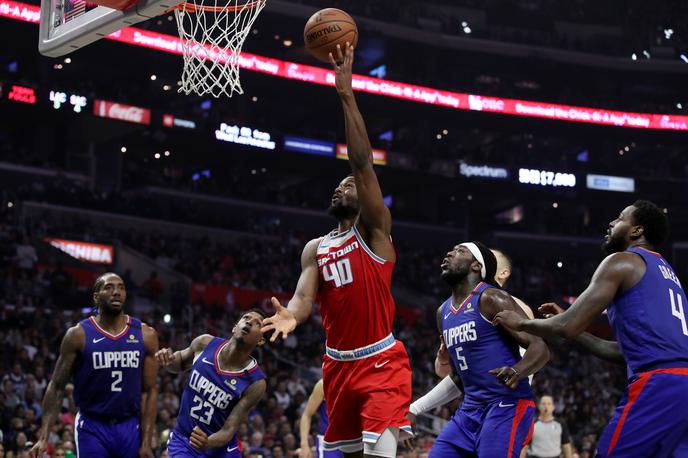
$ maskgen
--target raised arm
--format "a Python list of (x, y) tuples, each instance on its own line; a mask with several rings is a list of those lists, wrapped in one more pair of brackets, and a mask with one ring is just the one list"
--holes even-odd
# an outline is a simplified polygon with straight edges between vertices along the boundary
[(246, 420), (249, 412), (256, 406), (263, 396), (266, 390), (267, 382), (263, 379), (255, 382), (250, 385), (242, 395), (236, 406), (232, 410), (227, 420), (221, 429), (209, 436), (197, 426), (193, 429), (189, 439), (192, 446), (198, 450), (207, 450), (220, 447), (225, 447), (229, 441), (233, 438), (242, 422)]
[(139, 452), (139, 457), (153, 458), (152, 447), (152, 441), (155, 429), (155, 421), (157, 413), (157, 403), (158, 387), (156, 382), (159, 364), (156, 358), (156, 354), (159, 348), (159, 344), (157, 332), (150, 325), (142, 324), (142, 332), (145, 348), (145, 355), (143, 365), (143, 378), (141, 398), (141, 417), (140, 421), (141, 435), (141, 446)]
[(65, 388), (72, 376), (75, 362), (78, 356), (83, 350), (85, 342), (85, 334), (83, 328), (79, 325), (69, 328), (61, 342), (60, 352), (51, 380), (48, 385), (43, 401), (43, 409), (42, 424), (38, 436), (38, 440), (30, 452), (31, 456), (35, 458), (42, 457), (46, 451), (49, 432), (57, 417), (65, 394)]
[(159, 364), (166, 368), (169, 373), (177, 373), (186, 371), (190, 369), (196, 355), (201, 353), (212, 339), (211, 335), (205, 334), (195, 338), (187, 348), (175, 352), (169, 348), (165, 348), (160, 350), (155, 353), (155, 357)]
[[(505, 328), (506, 330), (526, 351), (521, 360), (511, 367), (495, 368), (489, 372), (494, 375), (503, 383), (514, 390), (518, 385), (519, 380), (525, 378), (541, 369), (548, 361), (550, 356), (548, 347), (542, 339), (535, 336)], [(504, 311), (511, 311), (526, 320), (526, 314), (508, 293), (497, 289), (488, 289), (481, 295), (479, 307), (481, 312), (487, 319), (492, 320), (495, 316)]]
[[(574, 338), (573, 340), (579, 347), (600, 358), (610, 362), (626, 365), (626, 361), (617, 342), (603, 339), (587, 332), (583, 332)], [(555, 303), (547, 303), (539, 306), (539, 312), (543, 314), (546, 318), (560, 314), (566, 311)]]
[(323, 381), (321, 378), (315, 385), (302, 415), (300, 419), (300, 423), (299, 427), (300, 431), (300, 458), (312, 458), (312, 454), (309, 441), (312, 418), (317, 411), (324, 399)]
[(283, 307), (277, 299), (273, 297), (272, 301), (276, 314), (263, 320), (263, 326), (260, 331), (264, 333), (275, 330), (270, 340), (274, 342), (280, 335), (285, 338), (295, 329), (297, 325), (305, 321), (311, 313), (318, 290), (319, 277), (316, 259), (317, 248), (321, 239), (317, 238), (308, 242), (304, 248), (301, 259), (301, 265), (302, 269), (295, 292), (287, 307)]
[(376, 253), (386, 259), (393, 260), (394, 252), (389, 241), (389, 237), (391, 230), (391, 213), (384, 203), (382, 192), (373, 167), (373, 159), (372, 150), (363, 118), (358, 108), (352, 87), (352, 67), (354, 59), (354, 48), (348, 44), (342, 55), (342, 50), (338, 47), (338, 62), (330, 55), (331, 63), (335, 72), (335, 85), (343, 106), (348, 154), (349, 161), (355, 180), (360, 209), (360, 221), (367, 232), (371, 241), (384, 242), (389, 246), (389, 252), (382, 247), (378, 248), (381, 253)]
[(623, 252), (608, 256), (598, 267), (589, 285), (586, 289), (566, 312), (547, 319), (538, 319), (530, 320), (505, 312), (498, 314), (494, 320), (496, 324), (500, 324), (508, 328), (540, 336), (557, 336), (572, 339), (582, 333), (589, 325), (608, 305), (620, 290), (626, 290), (638, 281), (644, 272), (644, 264), (638, 255)]

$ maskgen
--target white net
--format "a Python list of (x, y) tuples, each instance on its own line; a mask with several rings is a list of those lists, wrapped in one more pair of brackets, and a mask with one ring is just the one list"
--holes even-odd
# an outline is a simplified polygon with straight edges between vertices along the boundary
[(182, 45), (184, 63), (180, 91), (189, 94), (220, 96), (224, 94), (230, 98), (234, 93), (243, 94), (239, 76), (239, 63), (241, 49), (254, 21), (265, 5), (266, 0), (208, 0), (204, 3), (200, 0), (191, 0), (183, 3), (175, 10), (178, 29)]

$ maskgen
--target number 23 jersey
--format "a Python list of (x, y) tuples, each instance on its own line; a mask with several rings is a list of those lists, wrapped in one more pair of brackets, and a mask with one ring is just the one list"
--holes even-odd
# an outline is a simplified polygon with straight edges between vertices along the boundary
[[(219, 363), (219, 357), (220, 351), (231, 342), (214, 336), (201, 354), (195, 360), (187, 377), (183, 391), (175, 433), (188, 438), (196, 425), (209, 435), (219, 431), (223, 426), (232, 410), (238, 402), (244, 391), (253, 383), (266, 378), (254, 358), (244, 370), (237, 372), (230, 372), (222, 370)], [(230, 441), (230, 445), (236, 440), (236, 436)]]
[(327, 340), (327, 346), (339, 350), (350, 350), (366, 346), (384, 339), (391, 334), (395, 310), (395, 305), (390, 290), (394, 263), (380, 258), (367, 246), (355, 225), (348, 231), (338, 234), (334, 231), (323, 237), (317, 248), (316, 259), (318, 267), (319, 285), (318, 298)]

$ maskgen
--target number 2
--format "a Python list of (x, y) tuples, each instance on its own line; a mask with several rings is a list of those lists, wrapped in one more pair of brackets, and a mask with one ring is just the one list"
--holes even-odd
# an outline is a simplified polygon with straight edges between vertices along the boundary
[(112, 371), (111, 374), (113, 379), (111, 386), (111, 391), (114, 392), (122, 392), (122, 388), (120, 385), (122, 381), (122, 375), (123, 375), (122, 371)]
[(673, 290), (669, 288), (670, 299), (672, 311), (672, 315), (680, 320), (682, 327), (682, 331), (684, 335), (688, 336), (688, 329), (683, 308), (682, 300), (682, 296), (679, 294), (675, 294)]
[(465, 357), (460, 354), (460, 352), (462, 349), (462, 347), (456, 347), (456, 355), (457, 359), (459, 362), (459, 368), (462, 372), (468, 369), (468, 366)]
[[(214, 411), (213, 407), (210, 403), (206, 402), (199, 396), (194, 396), (193, 401), (195, 405), (190, 409), (190, 417), (194, 418), (207, 425), (210, 425)], [(206, 409), (201, 418), (196, 412), (204, 408), (208, 408)]]
[(353, 277), (349, 259), (346, 258), (334, 263), (323, 266), (323, 276), (326, 281), (334, 281), (336, 287), (338, 288), (342, 286), (353, 282)]

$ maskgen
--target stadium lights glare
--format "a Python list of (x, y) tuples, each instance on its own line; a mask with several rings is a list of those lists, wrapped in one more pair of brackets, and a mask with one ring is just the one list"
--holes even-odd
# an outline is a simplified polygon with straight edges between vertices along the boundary
[(14, 206), (13, 201), (12, 203), (11, 201), (7, 203), (7, 207), (10, 208), (12, 208)]
[(650, 53), (646, 50), (643, 50), (643, 55), (648, 59), (652, 58), (651, 57)]
[(286, 47), (288, 47), (292, 46), (293, 42), (294, 41), (286, 39), (283, 41), (283, 45)]
[(667, 40), (670, 39), (674, 32), (675, 31), (671, 28), (665, 28), (664, 31), (665, 37)]
[(552, 207), (556, 209), (556, 208), (560, 207), (559, 206), (558, 202), (553, 202)]
[(172, 322), (171, 315), (169, 314), (165, 314), (163, 317), (163, 319), (164, 323), (168, 324)]
[(448, 130), (446, 129), (445, 128), (442, 132), (443, 135), (448, 135)]
[(155, 81), (157, 78), (158, 77), (154, 74), (153, 73), (150, 77), (151, 82), (152, 81)]
[(167, 158), (168, 157), (170, 156), (170, 151), (165, 151), (164, 154)]
[(636, 53), (633, 53), (631, 56), (632, 60), (635, 60), (633, 61), (637, 60), (637, 56)]
[(466, 34), (470, 34), (472, 31), (470, 27), (466, 26), (467, 27), (463, 27), (463, 32)]
[(688, 63), (688, 56), (684, 55), (686, 54), (681, 54), (680, 57), (684, 62)]
[(563, 266), (563, 264), (560, 260), (558, 263), (557, 261), (557, 266), (558, 268), (562, 268)]
[(160, 153), (155, 153), (154, 157), (156, 158), (154, 159), (160, 159), (161, 157)]
[(678, 109), (682, 109), (683, 107), (681, 103), (680, 102), (676, 104), (676, 106)]
[(436, 136), (437, 140), (441, 140), (442, 139), (442, 135), (441, 134), (437, 134)]
[(72, 62), (71, 58), (68, 57), (64, 59), (64, 63), (69, 64)]

